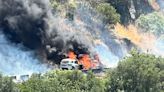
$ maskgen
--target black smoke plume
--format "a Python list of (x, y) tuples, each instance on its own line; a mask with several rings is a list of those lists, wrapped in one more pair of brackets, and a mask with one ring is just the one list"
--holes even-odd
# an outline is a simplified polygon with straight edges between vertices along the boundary
[[(73, 50), (77, 53), (90, 53), (88, 49), (90, 49), (92, 42), (91, 41), (86, 39), (83, 35), (79, 35), (78, 32), (70, 32), (62, 29), (60, 30), (56, 27), (58, 27), (55, 23), (55, 19), (51, 10), (49, 0), (0, 0), (0, 26), (3, 30), (3, 31), (10, 40), (15, 43), (21, 43), (26, 47), (33, 50), (42, 50), (42, 53), (46, 54), (45, 57), (49, 59), (52, 59), (56, 62), (58, 62), (63, 58), (65, 53), (69, 50)], [(51, 22), (52, 20), (52, 24), (50, 24)]]

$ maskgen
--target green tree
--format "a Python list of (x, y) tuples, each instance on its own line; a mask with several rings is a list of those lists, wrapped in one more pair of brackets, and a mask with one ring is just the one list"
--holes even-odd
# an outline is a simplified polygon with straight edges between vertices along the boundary
[(96, 8), (96, 5), (97, 7), (100, 3), (104, 3), (108, 0), (84, 0), (87, 2), (94, 8)]
[(12, 81), (12, 79), (8, 77), (3, 77), (1, 74), (0, 77), (0, 92), (17, 92), (16, 86)]
[(123, 91), (126, 92), (162, 92), (164, 84), (163, 81), (164, 83), (163, 77), (164, 79), (164, 59), (159, 57), (157, 58), (156, 56), (152, 55), (144, 54), (140, 54), (135, 51), (132, 51), (130, 57), (126, 57), (125, 59), (121, 61), (116, 69), (112, 74), (110, 80), (108, 91), (115, 92)]
[(161, 36), (159, 35), (164, 34), (164, 15), (162, 13), (158, 12), (154, 12), (146, 15), (142, 15), (138, 18), (136, 22), (138, 25), (138, 26), (142, 28), (144, 32), (150, 32), (156, 34), (157, 36)]
[(120, 16), (116, 11), (116, 9), (112, 7), (109, 3), (101, 3), (97, 6), (96, 10), (97, 8), (97, 11), (103, 15), (104, 15), (104, 22), (111, 24), (116, 24), (114, 23), (120, 22)]
[(42, 76), (41, 75), (37, 75), (33, 76), (27, 81), (22, 83), (18, 86), (21, 92), (105, 92), (106, 89), (105, 84), (107, 82), (100, 79), (96, 78), (92, 72), (90, 72), (87, 74), (83, 73), (80, 71), (65, 71), (53, 70), (55, 71), (51, 71)]
[(74, 12), (77, 6), (76, 3), (77, 5), (76, 0), (61, 0), (63, 1), (59, 0), (50, 0), (51, 5), (55, 11), (59, 13), (60, 17), (62, 15), (63, 17), (63, 15), (67, 18), (71, 20), (73, 20), (74, 14)]

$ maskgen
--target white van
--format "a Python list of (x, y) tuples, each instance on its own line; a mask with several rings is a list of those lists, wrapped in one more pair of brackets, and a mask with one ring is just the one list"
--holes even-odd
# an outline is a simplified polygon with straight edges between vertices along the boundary
[(60, 63), (60, 69), (65, 69), (70, 70), (79, 69), (78, 61), (74, 59), (70, 59), (68, 57), (67, 59), (63, 59)]

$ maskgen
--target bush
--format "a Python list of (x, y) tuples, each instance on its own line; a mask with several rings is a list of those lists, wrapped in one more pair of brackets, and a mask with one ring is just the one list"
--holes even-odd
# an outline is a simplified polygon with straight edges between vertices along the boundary
[(116, 24), (114, 23), (120, 22), (120, 16), (116, 11), (116, 9), (112, 7), (109, 3), (101, 3), (97, 6), (96, 10), (97, 8), (97, 11), (103, 15), (104, 15), (104, 22), (111, 24)]
[(164, 85), (163, 81), (164, 75), (164, 59), (159, 57), (158, 58), (155, 56), (154, 55), (140, 54), (135, 51), (132, 51), (131, 54), (133, 56), (125, 58), (124, 60), (120, 62), (116, 70), (112, 73), (110, 81), (112, 81), (109, 83), (110, 87), (109, 86), (108, 91), (115, 92), (121, 91), (128, 92), (162, 92), (163, 88), (162, 88)]
[(62, 71), (54, 70), (56, 71), (51, 71), (42, 76), (40, 75), (35, 76), (37, 75), (31, 77), (28, 81), (21, 84), (19, 86), (21, 92), (105, 92), (105, 82), (100, 79), (96, 78), (93, 74), (94, 73), (89, 72), (88, 74), (85, 74), (80, 71)]
[(69, 20), (73, 20), (74, 18), (74, 14), (76, 7), (77, 9), (76, 0), (67, 0), (63, 1), (59, 0), (50, 0), (51, 5), (53, 8), (55, 12), (56, 10), (57, 14), (58, 12), (60, 16), (68, 18)]
[(12, 79), (8, 77), (3, 77), (1, 74), (0, 77), (0, 92), (17, 92), (16, 86), (12, 81)]
[(142, 15), (138, 18), (136, 22), (138, 25), (138, 26), (142, 28), (144, 32), (150, 32), (156, 34), (157, 36), (161, 36), (159, 35), (164, 34), (164, 15), (162, 13), (156, 12), (152, 12), (154, 13), (151, 13), (147, 15)]

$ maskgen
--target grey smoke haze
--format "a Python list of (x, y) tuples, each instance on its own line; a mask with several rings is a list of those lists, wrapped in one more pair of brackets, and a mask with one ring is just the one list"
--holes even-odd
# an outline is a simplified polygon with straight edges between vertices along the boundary
[(41, 64), (39, 60), (35, 57), (34, 56), (34, 52), (26, 50), (26, 51), (22, 48), (24, 47), (18, 44), (17, 45), (12, 43), (7, 40), (2, 32), (0, 32), (0, 72), (6, 75), (22, 75), (36, 73), (41, 73), (47, 71), (49, 69), (47, 65), (45, 64)]
[(157, 2), (159, 5), (162, 11), (163, 9), (164, 11), (164, 0), (157, 0)]

